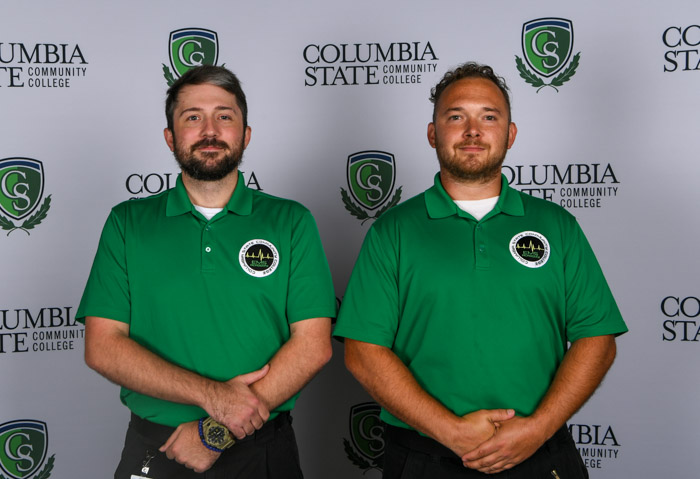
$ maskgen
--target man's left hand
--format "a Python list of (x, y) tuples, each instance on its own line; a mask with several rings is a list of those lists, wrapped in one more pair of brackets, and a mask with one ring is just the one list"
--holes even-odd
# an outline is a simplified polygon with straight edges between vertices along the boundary
[(168, 458), (177, 462), (198, 473), (204, 472), (210, 468), (221, 454), (210, 450), (204, 446), (199, 436), (198, 421), (193, 421), (179, 425), (166, 442), (159, 450), (165, 453)]
[(489, 474), (497, 473), (511, 468), (530, 457), (547, 439), (535, 426), (532, 420), (526, 417), (515, 417), (507, 421), (502, 422), (492, 437), (470, 452), (462, 456), (464, 466)]

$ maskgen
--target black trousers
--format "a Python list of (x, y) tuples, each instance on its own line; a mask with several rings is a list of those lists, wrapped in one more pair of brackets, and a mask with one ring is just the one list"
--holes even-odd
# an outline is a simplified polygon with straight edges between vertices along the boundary
[(443, 445), (414, 431), (387, 425), (385, 433), (385, 446), (383, 479), (557, 479), (588, 479), (589, 475), (566, 425), (562, 428), (529, 458), (511, 469), (495, 474), (486, 474), (464, 467), (459, 457)]
[[(239, 441), (221, 454), (219, 458), (208, 471), (199, 474), (170, 459), (158, 450), (166, 441), (175, 428), (152, 423), (133, 414), (128, 428), (120, 462), (114, 475), (114, 479), (130, 479), (131, 475), (159, 479), (302, 479), (303, 475), (300, 468), (298, 451), (289, 413), (283, 413), (267, 423), (254, 434)], [(142, 468), (147, 460), (149, 473), (143, 473)]]

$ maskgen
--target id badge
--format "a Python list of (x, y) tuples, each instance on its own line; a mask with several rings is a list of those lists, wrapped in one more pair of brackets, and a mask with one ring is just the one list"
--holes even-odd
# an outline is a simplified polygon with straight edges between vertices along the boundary
[(151, 460), (156, 456), (149, 451), (146, 452), (146, 457), (143, 462), (141, 472), (144, 475), (138, 475), (132, 474), (129, 479), (150, 479), (146, 476), (150, 469), (150, 464)]

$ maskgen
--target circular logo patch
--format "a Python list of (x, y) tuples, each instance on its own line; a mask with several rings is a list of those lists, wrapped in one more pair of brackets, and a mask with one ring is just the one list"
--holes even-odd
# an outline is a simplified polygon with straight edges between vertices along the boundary
[(273, 273), (276, 269), (278, 265), (278, 252), (275, 246), (271, 243), (262, 239), (254, 239), (244, 244), (239, 253), (239, 262), (244, 271), (250, 275), (256, 277), (264, 277)]
[(531, 268), (538, 268), (544, 265), (547, 261), (550, 254), (550, 247), (547, 239), (542, 235), (536, 232), (530, 231), (525, 231), (516, 235), (511, 239), (510, 246), (510, 251), (515, 260), (524, 265)]

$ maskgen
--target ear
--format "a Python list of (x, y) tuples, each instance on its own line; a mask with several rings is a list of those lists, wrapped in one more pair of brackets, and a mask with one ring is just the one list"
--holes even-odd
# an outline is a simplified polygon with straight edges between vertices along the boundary
[(511, 122), (509, 125), (509, 135), (507, 148), (510, 149), (512, 146), (514, 142), (517, 135), (517, 127), (515, 123)]
[(166, 142), (168, 146), (171, 151), (174, 151), (174, 140), (173, 135), (171, 130), (165, 127), (164, 132), (164, 137)]
[(435, 134), (436, 134), (435, 130), (435, 126), (432, 122), (428, 124), (427, 132), (427, 136), (429, 143), (431, 147), (436, 148)]
[(252, 130), (250, 126), (246, 126), (246, 128), (244, 134), (244, 149), (247, 148), (248, 145), (250, 141), (251, 137)]

